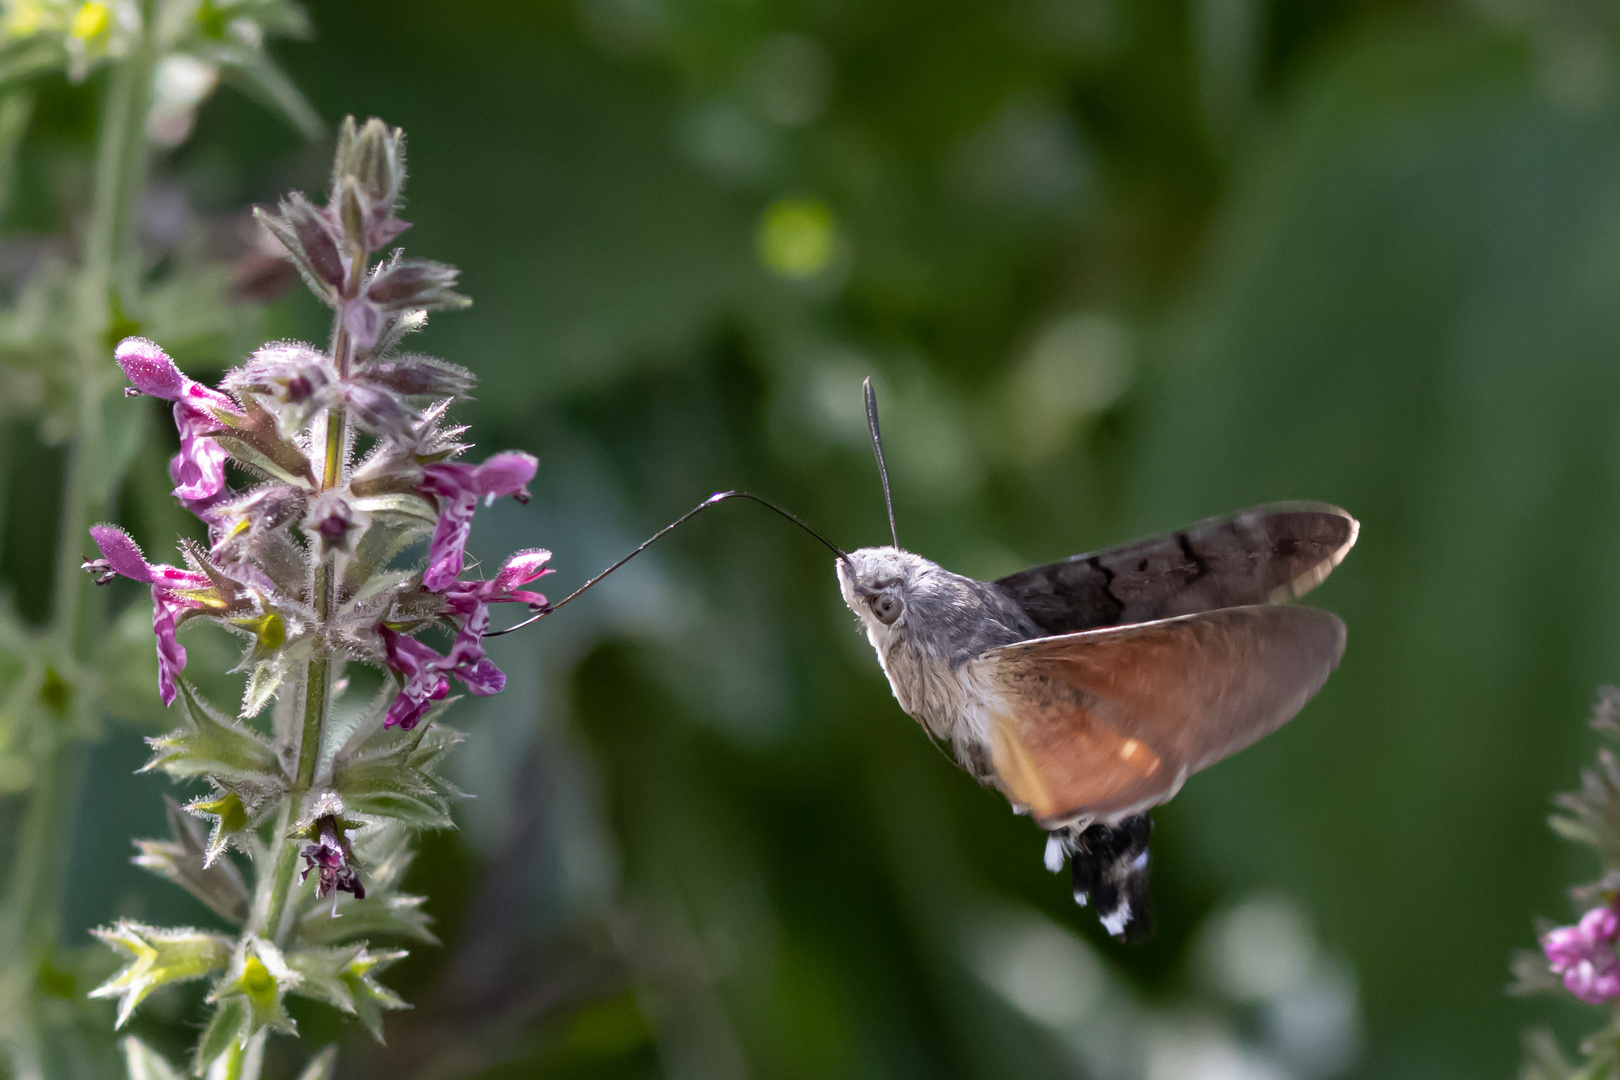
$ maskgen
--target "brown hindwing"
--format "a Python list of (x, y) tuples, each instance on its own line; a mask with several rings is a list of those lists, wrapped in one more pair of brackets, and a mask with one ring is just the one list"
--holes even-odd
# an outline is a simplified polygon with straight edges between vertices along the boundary
[(1207, 520), (1173, 533), (1033, 568), (998, 580), (995, 584), (1013, 596), (1045, 634), (1067, 634), (1094, 628), (1157, 620), (1197, 612), (1297, 598), (1322, 581), (1355, 543), (1360, 525), (1346, 511), (1324, 503), (1295, 502), (1264, 505), (1227, 517)]
[(1047, 829), (1078, 818), (1113, 820), (1168, 799), (1189, 775), (1245, 747), (1289, 721), (1320, 688), (1337, 665), (1345, 647), (1345, 627), (1337, 616), (1317, 609), (1258, 604), (1121, 627), (1035, 639), (991, 650), (972, 662), (991, 695), (991, 758), (1007, 795), (1026, 806)]

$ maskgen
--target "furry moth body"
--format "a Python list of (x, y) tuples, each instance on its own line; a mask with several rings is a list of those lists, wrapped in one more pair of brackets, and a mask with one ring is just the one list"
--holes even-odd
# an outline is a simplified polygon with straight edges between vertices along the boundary
[[(964, 577), (895, 545), (855, 550), (835, 563), (841, 594), (874, 648), (899, 705), (934, 737), (951, 743), (957, 763), (982, 783), (997, 788), (1048, 832), (1046, 864), (1055, 872), (1069, 861), (1077, 901), (1092, 904), (1109, 933), (1134, 939), (1150, 931), (1147, 810), (1173, 797), (1187, 777), (1261, 738), (1292, 718), (1323, 685), (1345, 650), (1345, 625), (1332, 613), (1287, 604), (1321, 582), (1354, 544), (1360, 527), (1348, 512), (1320, 503), (1282, 503), (1212, 519), (1164, 536), (1041, 566), (990, 583)], [(875, 399), (867, 386), (868, 416), (882, 471)]]

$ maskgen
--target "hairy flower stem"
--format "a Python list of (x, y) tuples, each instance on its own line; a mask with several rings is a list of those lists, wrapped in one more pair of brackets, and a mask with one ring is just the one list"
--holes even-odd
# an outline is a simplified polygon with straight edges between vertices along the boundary
[[(141, 841), (166, 860), (160, 869), (245, 927), (238, 936), (120, 921), (95, 933), (128, 962), (90, 995), (120, 999), (121, 1024), (155, 985), (208, 977), (213, 1011), (198, 1041), (192, 1068), (210, 1076), (255, 1080), (266, 1033), (296, 1033), (284, 1001), (290, 994), (347, 1007), (380, 1039), (383, 1013), (407, 1006), (375, 976), (407, 953), (371, 943), (374, 936), (430, 940), (418, 898), (397, 891), (413, 833), (450, 826), (454, 789), (434, 770), (458, 736), (435, 722), (454, 680), (479, 697), (499, 693), (507, 678), (482, 650), (493, 604), (546, 608), (544, 595), (522, 587), (547, 573), (549, 552), (536, 548), (514, 553), (491, 578), (463, 578), (470, 523), (478, 504), (506, 495), (525, 501), (538, 462), (513, 450), (476, 464), (455, 460), (468, 447), (444, 414), (475, 382), (466, 368), (396, 348), (431, 312), (465, 307), (454, 266), (397, 254), (372, 269), (366, 259), (408, 227), (395, 214), (405, 179), (403, 132), (374, 118), (361, 125), (349, 117), (339, 131), (330, 201), (321, 207), (297, 192), (257, 214), (335, 317), (327, 349), (290, 341), (266, 344), (213, 388), (186, 376), (156, 342), (131, 335), (117, 345), (114, 355), (134, 391), (172, 402), (182, 447), (171, 465), (178, 498), (209, 527), (209, 544), (182, 543), (186, 567), (150, 562), (127, 532), (108, 524), (90, 529), (102, 555), (83, 566), (100, 583), (120, 576), (150, 586), (160, 696), (179, 711), (180, 727), (153, 741), (154, 766), (179, 779), (209, 778), (213, 791), (185, 808), (215, 821), (206, 854), (194, 843)], [(183, 679), (187, 658), (175, 634), (196, 619), (224, 625), (251, 640), (238, 670), (252, 670), (240, 723), (227, 721)], [(345, 659), (380, 668), (391, 682), (339, 741), (329, 727)], [(251, 897), (231, 871), (231, 845), (251, 852), (257, 877)], [(268, 477), (243, 492), (227, 483), (229, 460)], [(416, 634), (446, 624), (455, 634), (444, 654)], [(419, 538), (428, 548), (415, 569), (394, 561)], [(250, 722), (273, 698), (277, 712), (269, 735)], [(370, 440), (363, 462), (354, 461), (356, 438)]]
[[(324, 649), (306, 662), (304, 715), (294, 780), (275, 824), (274, 864), (258, 886), (266, 893), (262, 920), (256, 920), (257, 931), (279, 943), (283, 938), (283, 917), (298, 868), (298, 846), (290, 835), (298, 824), (298, 810), (312, 787), (329, 716), (331, 699), (331, 657)], [(321, 483), (323, 492), (341, 486), (347, 439), (345, 411), (341, 405), (331, 408), (326, 415), (326, 434)], [(313, 603), (326, 630), (334, 617), (338, 597), (337, 556), (334, 552), (314, 566)], [(345, 305), (339, 304), (334, 322), (332, 357), (339, 376), (348, 376), (352, 365), (353, 346), (345, 322)], [(368, 254), (363, 248), (355, 248), (343, 294), (351, 299), (358, 291), (364, 276)]]

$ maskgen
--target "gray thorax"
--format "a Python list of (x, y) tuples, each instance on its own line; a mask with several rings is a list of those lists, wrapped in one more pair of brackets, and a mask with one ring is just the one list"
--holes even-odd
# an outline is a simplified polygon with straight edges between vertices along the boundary
[[(1040, 630), (1013, 599), (994, 585), (955, 574), (915, 554), (890, 547), (861, 549), (849, 554), (849, 564), (838, 563), (838, 575), (843, 596), (868, 634), (901, 707), (937, 737), (950, 739), (962, 764), (978, 776), (986, 765), (982, 721), (975, 715), (979, 690), (973, 684), (971, 661), (989, 649), (1042, 635)], [(886, 592), (899, 597), (905, 607), (890, 626), (873, 613), (872, 601)]]

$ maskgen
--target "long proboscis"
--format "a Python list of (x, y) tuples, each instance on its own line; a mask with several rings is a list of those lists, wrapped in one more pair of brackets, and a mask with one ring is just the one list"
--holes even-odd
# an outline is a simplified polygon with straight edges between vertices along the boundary
[(734, 490), (714, 494), (661, 529), (629, 553), (590, 579), (565, 598), (511, 627), (486, 633), (484, 637), (492, 637), (510, 633), (538, 621), (555, 612), (639, 555), (658, 540), (705, 510), (731, 499), (747, 499), (762, 505), (801, 528), (837, 555), (840, 560), (848, 562), (848, 554), (793, 513), (751, 492)]

